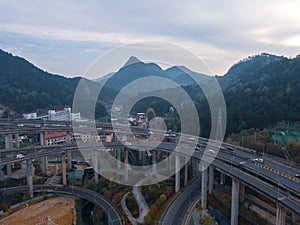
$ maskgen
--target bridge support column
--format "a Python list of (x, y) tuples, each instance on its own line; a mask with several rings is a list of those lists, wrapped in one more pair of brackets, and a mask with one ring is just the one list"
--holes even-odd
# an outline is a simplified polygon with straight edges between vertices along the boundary
[[(12, 134), (7, 134), (5, 137), (5, 149), (8, 149), (13, 148), (12, 138)], [(7, 164), (7, 174), (10, 178), (11, 174), (12, 171), (11, 170), (11, 164)]]
[(209, 179), (208, 192), (209, 194), (213, 193), (213, 189), (214, 175), (214, 166), (210, 165), (209, 168)]
[(71, 145), (71, 136), (70, 132), (67, 132), (66, 135), (66, 143), (67, 145)]
[(39, 133), (40, 137), (40, 145), (42, 146), (46, 145), (45, 132), (41, 132)]
[(118, 161), (117, 164), (118, 169), (121, 169), (121, 152), (120, 148), (117, 148), (116, 151), (116, 157)]
[(202, 173), (201, 174), (202, 178), (201, 185), (201, 207), (204, 209), (208, 208), (207, 207), (207, 182), (208, 178), (207, 165), (204, 163), (200, 163)]
[(48, 165), (47, 156), (43, 156), (45, 157), (41, 157), (41, 165), (42, 173), (45, 174), (47, 170)]
[(239, 206), (239, 191), (240, 183), (237, 179), (233, 177), (232, 180), (232, 194), (231, 211), (231, 225), (238, 225)]
[(188, 163), (186, 163), (184, 167), (184, 186), (186, 186), (188, 182)]
[(240, 183), (240, 192), (239, 199), (241, 202), (244, 201), (245, 197), (245, 185), (242, 183)]
[(16, 148), (19, 149), (20, 147), (19, 136), (18, 132), (16, 135), (15, 133), (15, 138)]
[[(47, 156), (45, 156), (41, 158), (41, 165), (42, 173), (44, 173), (45, 174), (47, 170), (48, 165), (47, 160)], [(41, 132), (39, 133), (40, 137), (40, 145), (42, 146), (46, 145), (45, 134), (44, 132)]]
[(152, 168), (153, 170), (152, 172), (154, 176), (155, 178), (157, 174), (157, 163), (156, 152), (157, 151), (153, 150), (152, 155)]
[[(71, 162), (72, 158), (72, 154), (69, 150), (67, 153), (67, 161), (68, 165), (67, 163), (68, 168), (71, 168), (72, 166)], [(72, 142), (71, 139), (71, 133), (69, 132), (67, 132), (66, 137), (66, 142), (67, 146), (70, 146)]]
[(276, 221), (276, 225), (285, 225), (286, 210), (285, 209), (281, 204), (277, 203)]
[(63, 186), (66, 186), (67, 185), (67, 181), (66, 168), (66, 163), (65, 161), (66, 153), (62, 153), (61, 159), (62, 163), (62, 174), (63, 182)]
[(167, 153), (168, 161), (168, 170), (171, 170), (173, 168), (172, 165), (172, 161), (173, 161), (171, 157), (170, 158), (170, 153)]
[(225, 184), (225, 174), (222, 172), (220, 172), (220, 184), (223, 185)]
[(10, 177), (12, 172), (12, 165), (11, 164), (7, 164), (7, 176)]
[(33, 182), (32, 167), (32, 163), (31, 159), (27, 159), (26, 162), (26, 173), (27, 183), (29, 191), (30, 198), (33, 198)]
[(177, 193), (180, 189), (180, 157), (177, 155), (175, 155), (175, 193)]
[(192, 162), (193, 172), (193, 176), (198, 176), (199, 174), (200, 168), (200, 164), (198, 159), (192, 157)]
[(129, 163), (128, 158), (128, 150), (129, 149), (125, 148), (125, 157), (124, 161), (125, 165), (124, 164), (125, 168), (124, 167), (125, 170), (124, 179), (126, 183), (128, 180), (128, 168), (129, 170), (128, 166), (129, 168), (128, 161)]
[(98, 154), (97, 150), (93, 150), (94, 166), (93, 164), (94, 168), (94, 181), (97, 185), (99, 181), (99, 171), (98, 173), (99, 169), (98, 160), (99, 160), (98, 158)]
[(72, 153), (71, 152), (67, 152), (67, 161), (68, 165), (67, 163), (68, 168), (72, 168)]
[(5, 149), (13, 148), (13, 146), (12, 143), (13, 145), (12, 138), (12, 134), (8, 134), (6, 135), (5, 136)]
[(292, 222), (295, 223), (299, 222), (300, 220), (299, 216), (292, 212)]

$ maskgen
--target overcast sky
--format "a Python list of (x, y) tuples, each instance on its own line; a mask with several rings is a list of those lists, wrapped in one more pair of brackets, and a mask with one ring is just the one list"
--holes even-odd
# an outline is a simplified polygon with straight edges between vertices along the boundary
[(300, 54), (300, 0), (254, 0), (250, 1), (236, 0), (189, 0), (185, 1), (157, 0), (148, 1), (134, 0), (112, 1), (90, 0), (85, 1), (73, 0), (54, 0), (50, 1), (30, 0), (23, 1), (11, 0), (0, 0), (0, 48), (25, 58), (37, 66), (50, 72), (67, 76), (82, 75), (89, 65), (97, 58), (103, 54), (119, 46), (140, 41), (164, 41), (178, 45), (189, 50), (207, 63), (213, 74), (223, 75), (232, 64), (248, 56), (263, 52), (291, 57)]

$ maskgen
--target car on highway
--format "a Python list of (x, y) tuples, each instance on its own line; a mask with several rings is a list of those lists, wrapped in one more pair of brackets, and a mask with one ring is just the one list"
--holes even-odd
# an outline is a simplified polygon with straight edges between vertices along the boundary
[(295, 177), (300, 179), (300, 174), (295, 174)]
[(16, 157), (17, 159), (24, 158), (24, 155), (20, 153), (16, 155)]
[(207, 143), (209, 142), (204, 141), (200, 142), (201, 145), (205, 145), (205, 146), (209, 144)]
[(226, 147), (225, 149), (229, 151), (232, 151), (235, 150), (231, 147)]
[(208, 153), (211, 154), (215, 154), (215, 151), (211, 149), (208, 149)]
[(255, 158), (253, 161), (261, 163), (264, 163), (264, 160), (261, 158)]
[(123, 143), (127, 146), (131, 146), (133, 144), (129, 142), (125, 142)]
[(147, 156), (150, 157), (152, 156), (152, 152), (151, 154), (150, 150), (147, 149), (146, 152)]

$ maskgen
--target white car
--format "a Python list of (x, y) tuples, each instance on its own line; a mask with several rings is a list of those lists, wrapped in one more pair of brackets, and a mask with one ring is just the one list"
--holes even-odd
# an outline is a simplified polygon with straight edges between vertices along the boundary
[(261, 158), (256, 158), (253, 160), (260, 163), (264, 163), (264, 160)]
[(25, 157), (24, 156), (24, 155), (20, 153), (21, 154), (17, 154), (16, 157), (18, 159)]
[(151, 154), (150, 150), (147, 149), (146, 152), (147, 156), (150, 157), (152, 156), (152, 152)]
[(215, 151), (211, 149), (208, 149), (208, 153), (211, 154), (215, 154)]
[(192, 137), (189, 137), (188, 140), (193, 141), (196, 139)]

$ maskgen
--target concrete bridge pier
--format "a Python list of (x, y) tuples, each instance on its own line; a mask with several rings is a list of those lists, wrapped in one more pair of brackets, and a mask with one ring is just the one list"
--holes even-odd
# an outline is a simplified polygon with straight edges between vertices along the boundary
[(129, 167), (128, 162), (129, 164), (128, 155), (128, 150), (129, 149), (125, 148), (125, 154), (124, 158), (125, 156), (124, 161), (125, 165), (123, 166), (125, 166), (124, 170), (125, 168), (124, 179), (126, 183), (128, 180), (128, 172), (129, 168), (127, 167)]
[(15, 135), (15, 146), (18, 150), (20, 148), (19, 135), (17, 132)]
[(72, 153), (71, 152), (67, 152), (67, 166), (68, 168), (72, 168)]
[(277, 203), (276, 221), (276, 225), (285, 225), (286, 210), (285, 209), (280, 203)]
[(42, 173), (45, 174), (47, 170), (48, 165), (47, 156), (43, 156), (45, 157), (41, 157), (41, 165)]
[(192, 158), (192, 164), (193, 172), (193, 176), (198, 176), (199, 174), (200, 168), (200, 164), (199, 159), (197, 159), (193, 157)]
[(94, 169), (94, 181), (97, 185), (99, 181), (99, 175), (98, 177), (99, 171), (98, 173), (99, 169), (98, 160), (99, 160), (98, 158), (98, 154), (97, 150), (94, 149), (93, 152), (93, 156), (94, 160), (93, 161), (94, 165), (93, 163)]
[(232, 193), (231, 210), (231, 225), (238, 225), (239, 206), (239, 192), (240, 182), (236, 178), (232, 178)]
[(121, 152), (120, 148), (117, 148), (116, 151), (116, 157), (118, 161), (117, 162), (117, 168), (120, 169), (121, 169)]
[(139, 151), (139, 156), (138, 157), (141, 162), (143, 159), (143, 155), (144, 151)]
[(26, 162), (26, 173), (27, 183), (29, 191), (30, 198), (33, 198), (33, 180), (32, 167), (32, 163), (31, 159), (27, 159)]
[[(7, 134), (5, 137), (5, 149), (8, 149), (13, 148), (12, 134)], [(11, 169), (11, 164), (7, 164), (7, 174), (10, 178), (12, 170)]]
[[(72, 166), (71, 162), (72, 158), (72, 154), (69, 150), (67, 153), (67, 159), (68, 165), (67, 163), (68, 168), (71, 168)], [(66, 137), (66, 142), (67, 146), (70, 146), (72, 141), (71, 140), (71, 133), (69, 132), (67, 132)]]
[(157, 163), (156, 152), (157, 151), (153, 150), (152, 155), (152, 172), (154, 176), (155, 178), (157, 174)]
[(220, 172), (220, 183), (221, 185), (225, 185), (225, 177), (226, 175), (222, 172)]
[(13, 145), (12, 134), (9, 134), (5, 135), (5, 149), (13, 148)]
[(173, 161), (171, 157), (170, 158), (170, 153), (167, 153), (168, 165), (167, 166), (168, 170), (171, 170), (173, 168), (172, 165), (172, 161)]
[(204, 162), (200, 163), (202, 173), (201, 174), (202, 178), (201, 185), (201, 207), (204, 209), (208, 208), (207, 207), (207, 190), (208, 186), (207, 188), (208, 175), (207, 166)]
[(67, 181), (66, 168), (66, 160), (65, 162), (66, 153), (62, 153), (61, 159), (62, 165), (62, 174), (63, 182), (63, 186), (66, 186), (67, 185)]
[(70, 132), (67, 132), (66, 135), (66, 144), (69, 145), (71, 144), (71, 136)]
[(10, 177), (11, 177), (12, 169), (12, 165), (11, 164), (7, 164), (7, 176)]
[(40, 145), (42, 146), (46, 145), (46, 143), (45, 132), (41, 132), (39, 133), (40, 139)]
[[(43, 156), (45, 157), (41, 157), (41, 165), (42, 173), (44, 173), (45, 174), (47, 170), (48, 165), (47, 156)], [(46, 145), (45, 132), (41, 132), (39, 133), (40, 137), (40, 144), (41, 146), (45, 146)]]
[(186, 186), (188, 182), (188, 167), (189, 163), (187, 162), (184, 167), (184, 186)]
[(239, 198), (240, 202), (244, 201), (245, 197), (245, 185), (242, 183), (240, 183), (240, 193)]
[(295, 223), (299, 222), (300, 220), (299, 216), (292, 212), (292, 222)]
[(175, 193), (177, 193), (180, 189), (180, 157), (177, 155), (175, 155)]
[(213, 193), (213, 189), (214, 175), (214, 167), (215, 166), (211, 165), (209, 167), (209, 173), (208, 188), (208, 192), (209, 194)]

